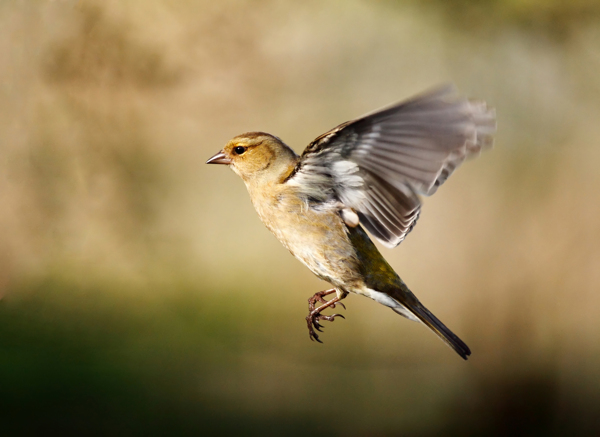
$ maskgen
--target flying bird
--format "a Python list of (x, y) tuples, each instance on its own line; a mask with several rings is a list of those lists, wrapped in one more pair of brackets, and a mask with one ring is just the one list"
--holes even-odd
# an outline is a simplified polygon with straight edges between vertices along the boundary
[[(472, 101), (459, 96), (453, 86), (447, 85), (340, 125), (313, 140), (300, 156), (277, 137), (263, 132), (251, 132), (238, 135), (228, 142), (222, 150), (209, 159), (206, 163), (227, 165), (244, 181), (255, 209), (265, 225), (291, 253), (321, 279), (330, 283), (334, 288), (317, 293), (309, 299), (309, 313), (306, 318), (310, 339), (321, 342), (316, 331), (321, 332), (321, 321), (332, 321), (341, 314), (325, 315), (321, 313), (326, 309), (344, 305), (341, 301), (350, 293), (366, 296), (411, 320), (423, 323), (465, 360), (471, 353), (469, 347), (422, 304), (383, 257), (370, 238), (366, 231), (386, 247), (393, 248), (400, 244), (415, 225), (421, 210), (420, 195), (431, 196), (465, 159), (492, 145), (495, 128), (495, 112), (480, 101)], [(324, 296), (335, 294), (328, 301)]]

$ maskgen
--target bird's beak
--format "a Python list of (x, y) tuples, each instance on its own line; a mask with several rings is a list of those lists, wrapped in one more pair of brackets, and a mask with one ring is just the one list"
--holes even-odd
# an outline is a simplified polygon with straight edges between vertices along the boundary
[(206, 161), (206, 164), (223, 164), (227, 165), (231, 163), (233, 161), (225, 155), (222, 151), (221, 151), (216, 154)]

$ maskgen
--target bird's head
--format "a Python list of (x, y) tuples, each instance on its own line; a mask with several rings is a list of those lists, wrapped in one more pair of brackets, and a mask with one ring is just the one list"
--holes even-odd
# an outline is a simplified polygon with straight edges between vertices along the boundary
[(294, 168), (298, 158), (294, 151), (282, 142), (278, 137), (262, 132), (252, 132), (239, 135), (230, 140), (223, 149), (208, 160), (207, 164), (226, 164), (247, 183), (280, 181), (286, 178)]

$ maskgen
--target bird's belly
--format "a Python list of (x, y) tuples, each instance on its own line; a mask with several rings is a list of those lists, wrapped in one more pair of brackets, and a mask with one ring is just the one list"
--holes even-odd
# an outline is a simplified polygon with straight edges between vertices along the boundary
[(318, 277), (329, 282), (337, 288), (347, 290), (349, 285), (360, 280), (360, 275), (355, 251), (347, 235), (345, 226), (336, 211), (300, 211), (290, 216), (278, 215), (268, 222), (264, 220), (268, 227), (289, 251)]

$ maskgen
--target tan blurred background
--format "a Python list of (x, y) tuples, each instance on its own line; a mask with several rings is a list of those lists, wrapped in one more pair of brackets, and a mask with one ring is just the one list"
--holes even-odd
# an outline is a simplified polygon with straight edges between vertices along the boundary
[[(43, 435), (52, 430), (75, 435), (493, 435), (600, 435), (600, 4), (595, 0), (567, 2), (541, 0), (315, 1), (4, 1), (0, 5), (0, 412), (4, 435)], [(498, 110), (498, 131), (495, 149), (464, 165), (425, 206), (417, 228), (398, 249), (381, 251), (423, 302), (473, 348), (471, 360), (464, 362), (425, 329), (364, 298), (349, 296), (344, 320), (326, 326), (323, 345), (310, 342), (304, 320), (309, 295), (327, 287), (295, 260), (259, 222), (240, 179), (224, 168), (203, 164), (233, 136), (254, 129), (276, 134), (299, 152), (317, 135), (346, 120), (450, 80), (466, 95), (486, 100)]]

